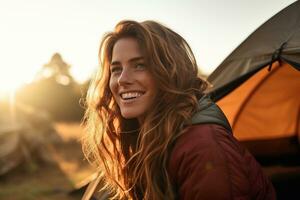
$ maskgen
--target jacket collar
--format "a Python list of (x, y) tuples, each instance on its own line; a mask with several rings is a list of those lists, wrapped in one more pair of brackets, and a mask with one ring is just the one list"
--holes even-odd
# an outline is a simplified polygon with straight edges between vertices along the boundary
[(192, 125), (201, 124), (217, 124), (222, 126), (231, 132), (232, 132), (231, 126), (230, 125), (225, 115), (219, 107), (211, 100), (209, 96), (205, 95), (199, 99), (198, 104), (198, 108), (196, 113), (192, 116), (191, 123)]

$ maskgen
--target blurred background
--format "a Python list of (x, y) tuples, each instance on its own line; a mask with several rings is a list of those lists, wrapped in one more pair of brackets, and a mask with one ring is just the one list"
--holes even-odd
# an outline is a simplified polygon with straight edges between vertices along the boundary
[(291, 0), (271, 1), (248, 0), (243, 1), (235, 0), (222, 1), (218, 0), (185, 0), (144, 1), (130, 0), (126, 1), (78, 0), (0, 0), (0, 27), (1, 31), (0, 44), (0, 199), (81, 199), (74, 190), (86, 184), (87, 178), (93, 175), (94, 170), (83, 157), (79, 140), (83, 133), (80, 123), (84, 113), (83, 103), (90, 80), (98, 65), (98, 49), (100, 41), (104, 33), (112, 30), (116, 23), (127, 18), (140, 21), (149, 19), (158, 21), (168, 26), (176, 31), (186, 39), (192, 48), (203, 76), (207, 76), (221, 63), (223, 59), (251, 33), (264, 22), (279, 11), (295, 1)]

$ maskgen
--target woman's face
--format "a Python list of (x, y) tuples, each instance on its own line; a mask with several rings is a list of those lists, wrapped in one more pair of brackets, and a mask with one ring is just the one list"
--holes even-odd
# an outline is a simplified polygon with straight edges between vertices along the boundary
[(110, 68), (110, 79), (109, 86), (115, 100), (120, 108), (121, 114), (124, 118), (128, 119), (137, 118), (141, 124), (146, 112), (150, 109), (154, 102), (157, 92), (157, 87), (153, 76), (149, 71), (147, 64), (146, 64), (139, 46), (137, 40), (133, 38), (120, 38), (115, 44), (112, 53), (112, 58)]

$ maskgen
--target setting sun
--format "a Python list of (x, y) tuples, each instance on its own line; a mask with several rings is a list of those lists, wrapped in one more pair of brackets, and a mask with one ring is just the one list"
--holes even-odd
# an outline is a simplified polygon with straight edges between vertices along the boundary
[(21, 74), (11, 74), (3, 73), (5, 74), (1, 74), (0, 79), (0, 94), (4, 95), (5, 94), (11, 93), (12, 92), (16, 92), (14, 91), (21, 87), (24, 82), (23, 82), (21, 77), (20, 79)]
[[(30, 82), (33, 78), (35, 73), (36, 73), (34, 68), (27, 67), (20, 65), (22, 64), (17, 65), (10, 63), (10, 64), (3, 62), (1, 64), (0, 62), (1, 67), (6, 66), (4, 69), (1, 69), (0, 78), (0, 94), (4, 95), (9, 93), (14, 92), (24, 84)], [(14, 67), (14, 66), (18, 66), (19, 67)]]

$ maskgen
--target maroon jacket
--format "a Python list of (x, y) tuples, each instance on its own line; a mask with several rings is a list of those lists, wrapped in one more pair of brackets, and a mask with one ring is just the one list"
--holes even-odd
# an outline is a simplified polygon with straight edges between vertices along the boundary
[(179, 138), (171, 154), (169, 166), (169, 171), (178, 192), (179, 199), (186, 200), (232, 200), (269, 199), (271, 200), (276, 199), (274, 190), (272, 184), (264, 175), (259, 165), (250, 153), (242, 147), (234, 137), (222, 126), (213, 124), (204, 124), (190, 127), (186, 133)]
[[(252, 199), (265, 200), (271, 200), (276, 199), (275, 192), (271, 183), (263, 173), (260, 166), (251, 154), (244, 148), (240, 144), (232, 135), (230, 127), (226, 125), (226, 117), (224, 123), (218, 123), (218, 121), (210, 120), (214, 123), (203, 123), (207, 117), (200, 113), (193, 121), (193, 124), (188, 129), (176, 142), (171, 154), (168, 169), (169, 174), (177, 191), (178, 199), (185, 200), (248, 200)], [(214, 116), (218, 115), (222, 117), (222, 112), (217, 108), (215, 104), (210, 104), (213, 112), (209, 112), (209, 116)]]

